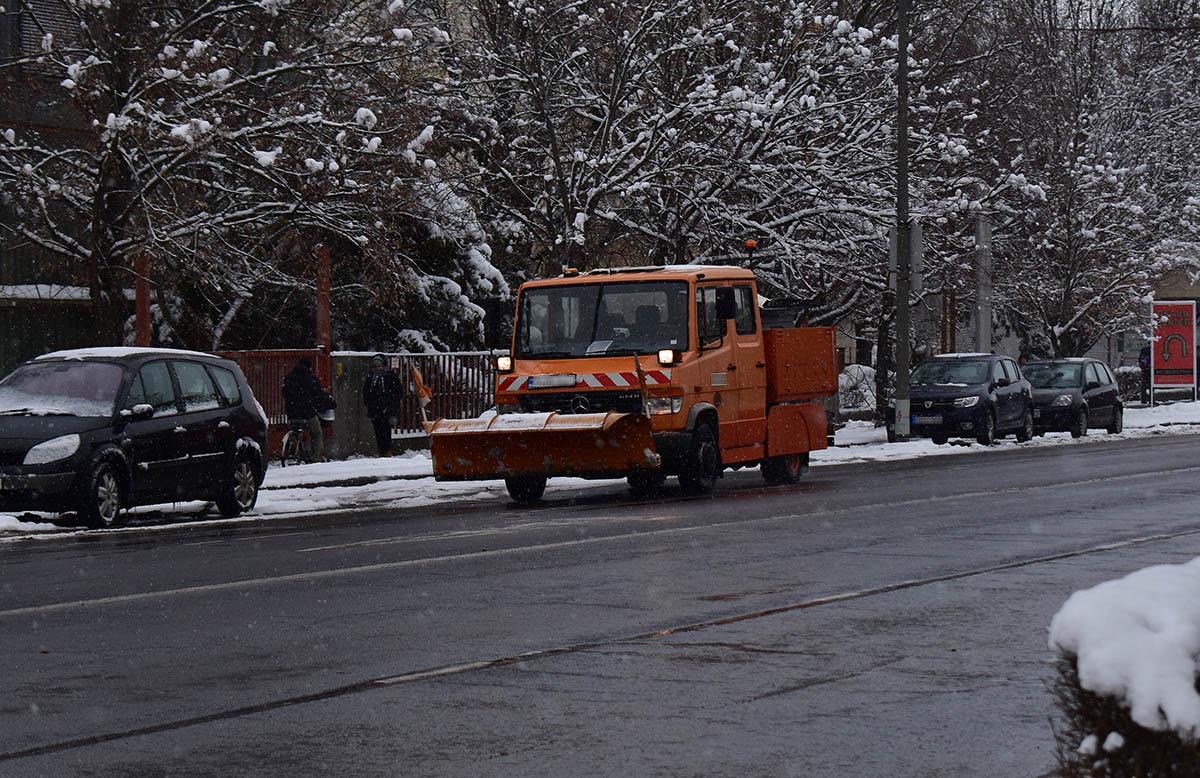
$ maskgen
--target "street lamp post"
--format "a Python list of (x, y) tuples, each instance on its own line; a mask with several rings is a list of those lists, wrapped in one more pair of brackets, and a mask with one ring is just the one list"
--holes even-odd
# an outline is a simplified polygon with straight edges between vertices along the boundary
[(911, 339), (910, 308), (909, 304), (911, 264), (910, 223), (908, 197), (908, 64), (907, 60), (909, 0), (898, 0), (897, 12), (898, 16), (897, 125), (897, 178), (896, 221), (897, 248), (895, 367), (896, 373), (894, 434), (897, 441), (907, 440), (911, 432), (909, 378)]

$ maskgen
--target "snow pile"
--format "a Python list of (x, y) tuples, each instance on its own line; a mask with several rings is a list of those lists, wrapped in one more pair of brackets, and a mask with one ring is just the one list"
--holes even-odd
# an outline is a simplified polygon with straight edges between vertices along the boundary
[(1186, 564), (1153, 566), (1072, 594), (1050, 623), (1049, 647), (1063, 655), (1076, 657), (1080, 683), (1086, 690), (1120, 699), (1131, 708), (1132, 719), (1149, 730), (1172, 730), (1185, 737), (1200, 737), (1200, 697), (1195, 690), (1196, 656), (1200, 656), (1200, 557)]

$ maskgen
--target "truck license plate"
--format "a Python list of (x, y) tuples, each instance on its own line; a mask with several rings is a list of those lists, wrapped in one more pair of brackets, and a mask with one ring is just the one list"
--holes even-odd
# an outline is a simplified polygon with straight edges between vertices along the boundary
[(942, 424), (942, 418), (939, 414), (935, 416), (913, 416), (912, 419), (913, 423), (920, 425), (938, 425)]

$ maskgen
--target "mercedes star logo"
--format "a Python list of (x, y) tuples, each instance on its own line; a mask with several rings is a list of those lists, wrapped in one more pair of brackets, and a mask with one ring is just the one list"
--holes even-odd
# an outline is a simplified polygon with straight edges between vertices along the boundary
[(578, 395), (571, 399), (570, 407), (572, 412), (578, 414), (582, 414), (587, 413), (590, 409), (590, 401), (586, 396)]

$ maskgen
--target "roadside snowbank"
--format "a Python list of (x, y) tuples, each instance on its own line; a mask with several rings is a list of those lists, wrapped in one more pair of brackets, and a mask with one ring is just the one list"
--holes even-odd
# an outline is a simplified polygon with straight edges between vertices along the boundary
[(1050, 623), (1049, 647), (1062, 655), (1076, 657), (1080, 683), (1086, 690), (1120, 699), (1131, 708), (1131, 717), (1141, 726), (1154, 730), (1172, 730), (1185, 737), (1200, 737), (1200, 697), (1195, 690), (1196, 656), (1200, 656), (1200, 558), (1185, 564), (1153, 566), (1072, 594)]

